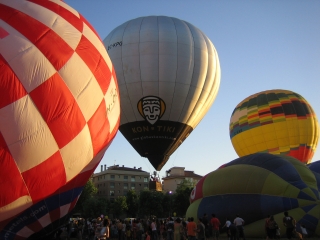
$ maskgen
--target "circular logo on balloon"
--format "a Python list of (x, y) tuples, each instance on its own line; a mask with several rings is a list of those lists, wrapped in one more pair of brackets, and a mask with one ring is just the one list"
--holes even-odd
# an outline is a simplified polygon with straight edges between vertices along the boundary
[(165, 103), (161, 98), (154, 96), (148, 96), (141, 98), (138, 102), (137, 106), (138, 110), (142, 117), (152, 125), (156, 123), (163, 115), (166, 109), (166, 107)]
[(193, 200), (195, 198), (196, 192), (196, 186), (195, 186), (192, 191), (190, 195), (191, 200)]

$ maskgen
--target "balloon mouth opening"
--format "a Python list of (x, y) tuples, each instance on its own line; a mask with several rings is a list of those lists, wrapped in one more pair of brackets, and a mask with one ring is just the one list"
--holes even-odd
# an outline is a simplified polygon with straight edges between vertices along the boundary
[(168, 155), (148, 155), (147, 157), (150, 162), (154, 168), (158, 171), (160, 171), (165, 164), (168, 160), (170, 156)]

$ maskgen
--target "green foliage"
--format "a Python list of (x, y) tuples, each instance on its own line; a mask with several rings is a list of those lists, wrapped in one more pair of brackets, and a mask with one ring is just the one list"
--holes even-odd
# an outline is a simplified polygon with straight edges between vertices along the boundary
[(107, 199), (103, 198), (99, 198), (91, 197), (91, 198), (86, 200), (83, 205), (83, 217), (87, 218), (90, 217), (97, 217), (101, 215), (102, 214), (107, 216), (110, 210), (110, 203)]
[(164, 215), (162, 202), (165, 195), (161, 192), (145, 190), (140, 193), (139, 204), (139, 215), (143, 217), (145, 216), (148, 217), (152, 215), (159, 217), (161, 217)]
[(190, 194), (192, 190), (195, 186), (197, 182), (198, 181), (187, 179), (185, 179), (180, 182), (180, 183), (177, 187), (176, 191), (177, 193), (182, 192), (184, 192), (187, 188), (188, 190), (189, 188)]
[(191, 188), (187, 188), (182, 191), (180, 191), (175, 194), (173, 205), (174, 212), (176, 212), (177, 216), (179, 216), (184, 217), (188, 208), (190, 204), (189, 198), (192, 190)]
[(127, 212), (127, 216), (134, 217), (136, 217), (138, 213), (139, 203), (139, 197), (134, 190), (129, 190), (127, 193), (126, 200), (128, 209)]
[(112, 205), (113, 213), (114, 217), (120, 217), (122, 213), (128, 210), (127, 202), (126, 201), (126, 197), (124, 196), (120, 196), (116, 198)]
[(78, 212), (82, 213), (85, 205), (84, 203), (90, 199), (94, 196), (95, 196), (98, 190), (94, 185), (91, 179), (89, 179), (85, 185), (79, 198), (73, 211), (74, 213), (78, 213)]
[(164, 213), (163, 217), (173, 216), (174, 208), (174, 204), (173, 206), (175, 195), (176, 194), (164, 193), (164, 196), (162, 202), (162, 206), (164, 210), (163, 215)]
[(96, 198), (97, 189), (90, 179), (86, 184), (74, 210), (74, 214), (80, 212), (82, 216), (86, 218), (91, 217), (99, 217), (101, 214), (109, 216), (112, 212), (114, 217), (121, 217), (122, 213), (126, 213), (127, 217), (149, 217), (152, 215), (159, 217), (165, 217), (172, 216), (175, 211), (177, 216), (184, 217), (189, 205), (189, 197), (194, 186), (195, 186), (195, 182), (188, 180), (184, 180), (179, 184), (175, 194), (146, 190), (142, 191), (139, 196), (134, 190), (128, 191), (127, 196), (123, 196), (116, 198), (114, 202), (112, 203), (108, 200), (104, 198)]
[(189, 198), (191, 193), (193, 189), (196, 184), (196, 181), (192, 181), (187, 179), (184, 179), (178, 186), (174, 195), (174, 199), (173, 206), (174, 212), (176, 212), (177, 216), (179, 216), (184, 217), (188, 208), (190, 204)]

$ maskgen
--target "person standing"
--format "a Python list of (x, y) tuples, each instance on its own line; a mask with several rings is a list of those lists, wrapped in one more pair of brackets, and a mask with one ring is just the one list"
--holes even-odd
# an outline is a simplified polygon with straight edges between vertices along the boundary
[(103, 222), (102, 229), (101, 227), (100, 235), (98, 239), (101, 240), (105, 240), (109, 239), (110, 235), (110, 231), (109, 227), (110, 223), (108, 219), (104, 219)]
[(275, 239), (276, 237), (276, 231), (278, 227), (278, 225), (274, 219), (273, 215), (272, 214), (269, 218), (267, 225), (267, 233), (268, 239)]
[(179, 218), (177, 218), (174, 223), (174, 234), (173, 232), (174, 238), (172, 239), (177, 240), (181, 240), (181, 234), (183, 231), (181, 223), (181, 219)]
[(238, 236), (238, 230), (234, 223), (231, 223), (229, 227), (229, 230), (230, 240), (236, 240), (236, 239)]
[(200, 217), (198, 220), (197, 231), (198, 235), (197, 233), (197, 239), (200, 240), (204, 240), (206, 239), (205, 232), (205, 224), (204, 226), (203, 221)]
[(196, 224), (194, 221), (194, 218), (192, 217), (190, 217), (190, 219), (187, 224), (187, 232), (188, 240), (196, 240), (197, 225)]
[(230, 240), (230, 233), (229, 228), (231, 224), (231, 222), (229, 218), (226, 218), (226, 221), (223, 227), (224, 228), (226, 228), (226, 232), (227, 234), (228, 240)]
[(267, 233), (268, 227), (268, 223), (270, 216), (269, 214), (265, 220), (265, 226), (266, 240), (268, 240), (268, 231)]
[(151, 233), (151, 239), (153, 240), (157, 240), (157, 230), (156, 221), (153, 217), (152, 221), (151, 226), (152, 235)]
[(286, 228), (286, 235), (288, 239), (290, 239), (294, 237), (294, 232), (296, 224), (296, 223), (295, 219), (291, 216), (290, 217), (287, 211), (285, 211), (284, 214), (283, 220), (283, 224)]
[(306, 229), (305, 225), (300, 225), (300, 226), (302, 237), (306, 238), (308, 235), (307, 229)]
[(245, 240), (244, 227), (243, 227), (245, 222), (237, 213), (235, 220), (234, 218), (234, 223), (238, 231), (237, 232), (237, 240), (239, 240), (240, 237), (244, 238), (242, 239)]
[(205, 237), (208, 238), (210, 237), (210, 231), (208, 218), (206, 213), (203, 214), (202, 223), (204, 224), (205, 228)]
[(173, 240), (174, 234), (173, 236), (174, 228), (174, 222), (172, 218), (173, 217), (169, 217), (166, 225), (167, 233), (167, 239), (169, 240)]
[(125, 220), (123, 220), (122, 223), (121, 238), (122, 240), (126, 240), (127, 239), (126, 234), (126, 224), (127, 224)]
[(117, 224), (118, 236), (118, 240), (122, 240), (122, 220), (120, 220), (122, 219), (118, 220)]
[(212, 228), (212, 233), (213, 239), (214, 239), (218, 240), (219, 236), (219, 229), (221, 224), (219, 220), (214, 213), (213, 215), (212, 213), (212, 217), (210, 221)]

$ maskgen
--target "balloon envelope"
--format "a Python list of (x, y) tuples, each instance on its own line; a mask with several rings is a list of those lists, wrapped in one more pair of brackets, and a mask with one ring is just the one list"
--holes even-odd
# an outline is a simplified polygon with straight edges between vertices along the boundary
[[(264, 228), (265, 218), (269, 215), (274, 215), (277, 223), (281, 226), (285, 210), (297, 220), (298, 225), (304, 224), (310, 233), (320, 234), (320, 210), (319, 191), (320, 175), (311, 171), (307, 166), (296, 159), (292, 157), (283, 155), (274, 155), (266, 153), (257, 153), (236, 159), (226, 164), (222, 167), (208, 174), (201, 179), (193, 190), (190, 197), (191, 203), (185, 216), (197, 218), (202, 217), (204, 213), (215, 213), (222, 223), (226, 218), (230, 218), (232, 222), (238, 213), (245, 221), (245, 231), (246, 237), (265, 237), (265, 232)], [(285, 227), (280, 227), (283, 236), (285, 233)]]
[(313, 163), (307, 164), (307, 166), (310, 170), (319, 174), (320, 174), (320, 160), (316, 161), (311, 162)]
[(263, 152), (274, 154), (283, 154), (294, 157), (302, 162), (307, 163), (311, 162), (313, 156), (317, 146), (319, 137), (319, 125), (316, 115), (308, 102), (300, 95), (294, 92), (286, 90), (269, 90), (257, 93), (246, 98), (237, 105), (232, 114), (230, 121), (230, 136), (234, 149), (240, 157), (254, 153)]
[(103, 41), (113, 62), (117, 75), (120, 90), (121, 106), (121, 116), (120, 131), (139, 154), (143, 157), (147, 157), (156, 170), (160, 170), (171, 155), (188, 136), (204, 116), (212, 104), (218, 92), (220, 81), (220, 66), (217, 53), (213, 45), (207, 36), (197, 28), (189, 23), (172, 17), (160, 16), (150, 16), (137, 18), (126, 22), (113, 30)]
[(120, 106), (117, 82), (111, 61), (99, 37), (89, 23), (76, 11), (61, 1), (38, 1), (0, 0), (0, 190), (0, 239), (25, 239), (40, 231), (69, 213), (74, 206), (82, 188), (96, 167), (117, 132), (120, 121)]

